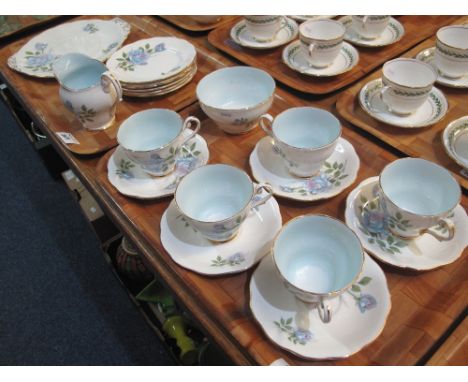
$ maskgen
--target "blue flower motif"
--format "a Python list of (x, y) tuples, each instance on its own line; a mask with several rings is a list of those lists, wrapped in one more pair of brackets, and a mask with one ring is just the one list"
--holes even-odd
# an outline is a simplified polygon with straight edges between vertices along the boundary
[(313, 337), (312, 333), (308, 330), (296, 329), (298, 330), (294, 331), (294, 336), (300, 344), (305, 344), (313, 338)]
[(385, 232), (387, 228), (386, 225), (386, 216), (383, 211), (373, 210), (374, 211), (365, 210), (362, 216), (364, 227), (368, 229), (371, 232), (377, 233), (381, 233)]
[(377, 306), (377, 302), (375, 298), (371, 295), (367, 294), (361, 294), (361, 296), (356, 299), (357, 304), (361, 312), (362, 313), (363, 313), (367, 310), (373, 309)]
[(159, 43), (161, 44), (157, 44), (154, 49), (156, 53), (157, 52), (161, 52), (166, 50), (165, 45), (164, 43)]
[(45, 66), (49, 64), (54, 60), (54, 56), (53, 55), (49, 53), (49, 54), (30, 56), (26, 57), (27, 62), (28, 66), (33, 67), (38, 67)]
[(147, 161), (146, 160), (145, 167), (154, 171), (161, 171), (161, 170), (165, 163), (165, 159), (161, 157), (158, 154), (154, 154), (150, 156), (151, 160)]
[(39, 42), (35, 44), (35, 49), (39, 51), (43, 51), (47, 48), (48, 44), (46, 43), (41, 43)]
[(327, 177), (322, 174), (319, 175), (314, 177), (310, 179), (305, 182), (305, 187), (308, 191), (309, 193), (313, 194), (317, 194), (329, 190), (331, 186), (331, 184)]
[(239, 252), (236, 253), (232, 255), (228, 258), (228, 262), (231, 264), (239, 264), (244, 261), (245, 261), (245, 258), (243, 254)]
[(179, 158), (177, 161), (175, 170), (175, 174), (178, 176), (183, 176), (187, 174), (193, 170), (197, 161), (196, 162), (196, 158), (192, 157), (185, 157), (183, 158)]
[(133, 64), (136, 65), (146, 65), (149, 58), (149, 55), (145, 52), (143, 48), (139, 48), (137, 49), (132, 50), (128, 53), (128, 57)]

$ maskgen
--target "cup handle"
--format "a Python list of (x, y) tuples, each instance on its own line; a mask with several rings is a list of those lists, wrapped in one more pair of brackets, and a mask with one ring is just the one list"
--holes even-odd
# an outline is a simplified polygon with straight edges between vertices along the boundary
[(363, 18), (363, 29), (366, 29), (366, 24), (368, 19), (368, 15), (365, 15)]
[(448, 234), (446, 236), (436, 232), (434, 227), (429, 228), (422, 231), (421, 230), (421, 234), (426, 233), (430, 234), (438, 240), (441, 241), (449, 241), (453, 239), (455, 232), (455, 225), (451, 220), (447, 219), (442, 219), (438, 221), (437, 226), (443, 229), (447, 230)]
[(315, 49), (316, 45), (317, 44), (313, 43), (311, 44), (310, 44), (308, 48), (309, 56), (310, 57), (311, 57)]
[(272, 128), (272, 126), (274, 119), (270, 114), (265, 114), (261, 116), (259, 120), (259, 123), (261, 127), (265, 132), (268, 135), (272, 137), (273, 137)]
[(190, 128), (192, 124), (192, 122), (195, 126), (195, 128), (191, 129), (192, 133), (186, 138), (183, 140), (182, 145), (184, 144), (195, 136), (198, 132), (200, 130), (201, 124), (200, 120), (197, 118), (192, 116), (188, 116), (185, 120), (183, 124), (183, 131)]
[(319, 316), (323, 323), (329, 323), (331, 320), (331, 310), (329, 305), (325, 305), (325, 304), (322, 298), (320, 302), (317, 306)]
[[(380, 99), (386, 108), (387, 110), (391, 112), (391, 109), (387, 103), (385, 102), (384, 97), (385, 93), (386, 93), (392, 88), (388, 87), (390, 86), (384, 85), (380, 91), (379, 95)], [(379, 110), (375, 108), (371, 108), (376, 112), (382, 112), (382, 110)]]
[(263, 204), (269, 200), (272, 196), (273, 194), (273, 190), (271, 186), (267, 184), (261, 184), (259, 185), (258, 185), (255, 191), (253, 198), (260, 195), (263, 189), (264, 190), (268, 193), (266, 195), (258, 200), (252, 200), (251, 210)]
[(101, 84), (103, 88), (104, 92), (109, 93), (110, 89), (109, 87), (111, 84), (114, 88), (116, 92), (119, 101), (122, 101), (123, 91), (120, 83), (110, 71), (107, 71), (101, 74)]

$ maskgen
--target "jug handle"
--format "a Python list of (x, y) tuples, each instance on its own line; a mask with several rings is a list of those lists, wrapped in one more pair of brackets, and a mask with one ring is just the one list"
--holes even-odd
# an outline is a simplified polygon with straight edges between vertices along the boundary
[(103, 90), (107, 93), (109, 93), (109, 85), (112, 84), (116, 92), (119, 101), (122, 101), (123, 92), (120, 83), (110, 71), (107, 71), (101, 74), (101, 83), (103, 87)]

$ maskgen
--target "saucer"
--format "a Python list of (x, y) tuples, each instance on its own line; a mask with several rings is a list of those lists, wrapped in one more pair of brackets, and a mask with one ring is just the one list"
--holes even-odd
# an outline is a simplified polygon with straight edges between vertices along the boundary
[(448, 155), (458, 164), (463, 168), (468, 170), (468, 116), (465, 116), (451, 122), (445, 129), (443, 133), (443, 141), (444, 147)]
[(255, 39), (248, 30), (247, 28), (245, 19), (238, 22), (231, 30), (230, 37), (239, 45), (254, 49), (268, 49), (277, 47), (285, 44), (296, 38), (299, 30), (297, 23), (293, 20), (286, 17), (287, 25), (280, 30), (272, 41), (266, 42), (260, 42)]
[[(154, 177), (142, 170), (141, 166), (129, 159), (120, 145), (109, 158), (108, 165), (108, 180), (121, 194), (140, 199), (153, 199), (173, 195), (176, 187), (182, 177), (196, 168), (207, 163), (209, 158), (209, 153), (206, 141), (203, 137), (198, 134), (186, 143), (181, 149), (182, 153), (176, 162), (175, 170), (171, 173), (162, 177)], [(184, 131), (184, 135), (190, 135), (191, 131)]]
[(309, 178), (302, 178), (296, 177), (289, 173), (281, 157), (277, 152), (271, 137), (263, 137), (256, 145), (250, 156), (250, 166), (252, 170), (253, 177), (260, 183), (268, 183), (272, 188), (275, 195), (290, 199), (304, 201), (312, 201), (330, 198), (339, 194), (353, 183), (356, 179), (360, 164), (359, 158), (350, 142), (345, 139), (340, 137), (334, 152), (321, 168), (319, 175)]
[(353, 285), (352, 289), (328, 301), (332, 312), (332, 318), (330, 323), (324, 324), (321, 320), (316, 309), (309, 309), (309, 304), (303, 303), (287, 290), (277, 273), (271, 255), (265, 257), (252, 275), (250, 283), (250, 308), (256, 320), (270, 340), (282, 348), (300, 357), (311, 359), (345, 358), (359, 351), (378, 337), (384, 328), (391, 306), (391, 300), (385, 275), (376, 262), (366, 254), (361, 275), (358, 282)]
[(359, 102), (364, 111), (372, 117), (387, 124), (404, 128), (420, 128), (434, 124), (440, 120), (446, 115), (448, 108), (448, 103), (443, 93), (438, 89), (433, 87), (426, 102), (414, 112), (409, 115), (400, 115), (392, 113), (383, 102), (380, 95), (380, 91), (382, 87), (382, 79), (376, 79), (367, 83), (361, 90), (359, 94)]
[(460, 78), (455, 79), (446, 77), (440, 73), (436, 66), (434, 61), (435, 51), (435, 47), (431, 47), (433, 48), (428, 48), (423, 50), (417, 54), (415, 58), (431, 65), (436, 69), (439, 75), (436, 81), (439, 84), (450, 87), (459, 88), (468, 88), (468, 74), (467, 74)]
[[(425, 234), (415, 239), (409, 240), (402, 240), (390, 233), (386, 227), (385, 216), (380, 206), (378, 198), (378, 177), (371, 177), (359, 184), (349, 195), (347, 199), (345, 215), (346, 224), (356, 233), (366, 251), (383, 262), (402, 268), (409, 268), (415, 270), (430, 270), (453, 262), (460, 257), (468, 243), (468, 217), (463, 207), (459, 205), (454, 209), (454, 214), (451, 218), (456, 226), (453, 240), (440, 242), (429, 234)], [(363, 207), (366, 213), (361, 220), (361, 212)], [(371, 232), (368, 227), (372, 227)]]
[(285, 64), (293, 70), (305, 75), (317, 77), (326, 77), (335, 76), (346, 72), (354, 68), (357, 64), (359, 60), (359, 55), (357, 50), (353, 46), (346, 42), (344, 42), (338, 56), (331, 65), (325, 68), (316, 68), (310, 65), (307, 60), (302, 49), (300, 40), (296, 40), (284, 48), (282, 55), (282, 59)]
[(357, 34), (354, 30), (352, 26), (352, 16), (344, 16), (338, 20), (343, 24), (346, 28), (345, 40), (350, 42), (356, 45), (366, 47), (381, 47), (389, 45), (394, 43), (398, 41), (402, 38), (405, 33), (405, 29), (401, 23), (392, 17), (390, 19), (388, 24), (386, 28), (380, 36), (374, 39), (366, 39)]
[(206, 239), (196, 232), (180, 213), (173, 200), (162, 216), (161, 223), (161, 240), (162, 244), (173, 260), (182, 267), (204, 275), (220, 275), (245, 271), (254, 265), (269, 252), (274, 239), (282, 224), (282, 218), (277, 201), (272, 197), (264, 204), (251, 211), (235, 237), (229, 241), (221, 243), (214, 243)]

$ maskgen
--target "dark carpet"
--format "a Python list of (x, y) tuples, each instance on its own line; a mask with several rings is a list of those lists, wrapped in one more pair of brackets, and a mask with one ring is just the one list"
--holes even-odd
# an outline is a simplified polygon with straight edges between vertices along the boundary
[(162, 344), (140, 314), (111, 272), (101, 253), (98, 241), (64, 183), (52, 179), (37, 154), (4, 105), (0, 102), (0, 324), (0, 365), (168, 365), (173, 363)]

